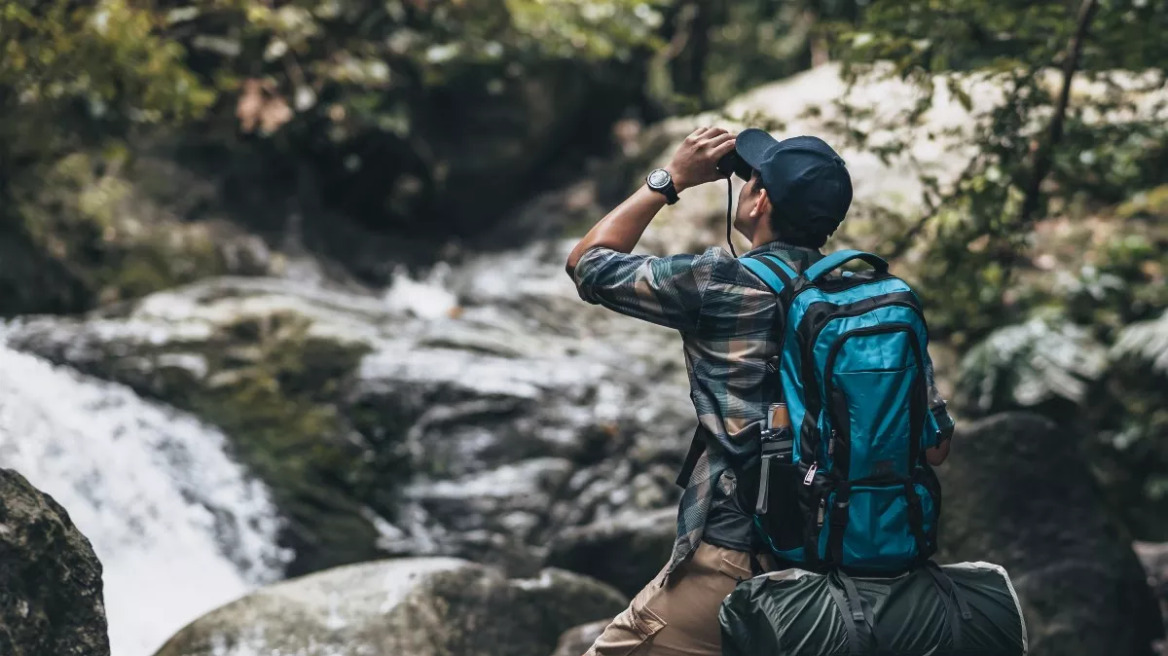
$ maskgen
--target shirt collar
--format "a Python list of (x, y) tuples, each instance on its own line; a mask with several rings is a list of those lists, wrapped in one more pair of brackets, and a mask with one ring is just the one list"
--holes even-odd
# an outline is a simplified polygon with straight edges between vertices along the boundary
[(781, 252), (783, 251), (794, 254), (799, 258), (804, 257), (815, 259), (822, 257), (822, 253), (818, 249), (788, 244), (779, 240), (776, 240), (762, 245), (743, 254), (741, 257), (751, 257), (765, 253), (772, 252)]

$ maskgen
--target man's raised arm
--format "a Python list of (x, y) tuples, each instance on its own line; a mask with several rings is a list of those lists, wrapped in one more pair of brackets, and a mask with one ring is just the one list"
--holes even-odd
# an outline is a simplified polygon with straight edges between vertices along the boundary
[[(570, 275), (585, 252), (595, 247), (605, 247), (621, 253), (631, 252), (654, 217), (666, 203), (666, 195), (651, 189), (646, 183), (595, 225), (573, 249), (569, 255), (566, 267)], [(665, 170), (671, 178), (676, 193), (697, 185), (716, 180), (723, 176), (716, 171), (716, 164), (720, 158), (734, 150), (736, 136), (723, 129), (704, 127), (694, 131), (684, 141)]]

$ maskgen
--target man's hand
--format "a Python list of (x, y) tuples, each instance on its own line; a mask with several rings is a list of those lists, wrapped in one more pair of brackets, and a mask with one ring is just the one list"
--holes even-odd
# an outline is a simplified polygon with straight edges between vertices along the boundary
[[(572, 272), (585, 252), (594, 247), (605, 247), (624, 253), (631, 252), (652, 219), (665, 204), (665, 197), (642, 184), (636, 192), (597, 223), (572, 250), (567, 261), (567, 270)], [(677, 191), (724, 177), (716, 170), (716, 163), (723, 156), (732, 151), (735, 145), (735, 136), (720, 128), (700, 128), (686, 138), (675, 154), (671, 164), (667, 167)]]
[(690, 134), (679, 147), (667, 169), (672, 177), (674, 185), (678, 192), (684, 189), (720, 179), (725, 177), (715, 169), (717, 162), (725, 155), (734, 150), (736, 135), (721, 128), (702, 127)]

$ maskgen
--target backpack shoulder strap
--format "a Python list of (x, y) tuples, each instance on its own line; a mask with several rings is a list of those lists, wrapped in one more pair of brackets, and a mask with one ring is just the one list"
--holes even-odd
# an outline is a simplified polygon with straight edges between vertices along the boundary
[(780, 258), (771, 254), (763, 254), (752, 257), (745, 257), (740, 259), (741, 263), (770, 287), (775, 294), (779, 296), (784, 308), (788, 306), (794, 293), (795, 287), (794, 280), (800, 275)]
[(853, 249), (845, 249), (826, 256), (807, 269), (803, 275), (808, 281), (813, 283), (818, 279), (830, 272), (853, 260), (859, 259), (869, 263), (879, 274), (888, 271), (888, 262), (876, 255)]

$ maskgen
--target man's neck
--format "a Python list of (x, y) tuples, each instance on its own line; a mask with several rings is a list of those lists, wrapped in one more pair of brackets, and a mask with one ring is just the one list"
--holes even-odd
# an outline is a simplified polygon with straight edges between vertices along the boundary
[(755, 249), (775, 241), (779, 241), (779, 237), (773, 232), (767, 222), (764, 222), (757, 227), (751, 243), (751, 249)]

